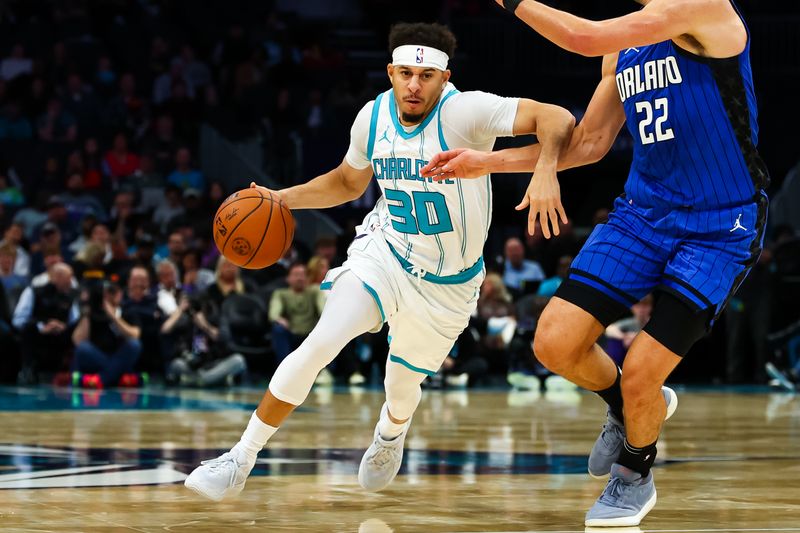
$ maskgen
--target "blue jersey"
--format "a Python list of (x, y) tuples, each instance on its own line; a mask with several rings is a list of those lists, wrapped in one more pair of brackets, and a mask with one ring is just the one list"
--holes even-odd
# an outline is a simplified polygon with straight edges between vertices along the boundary
[(642, 207), (684, 208), (710, 210), (756, 202), (761, 192), (769, 183), (768, 172), (756, 149), (758, 139), (757, 110), (749, 55), (750, 32), (743, 53), (731, 58), (713, 59), (697, 56), (668, 41), (619, 52), (616, 72), (616, 82), (624, 108), (628, 127), (634, 139), (633, 161), (625, 189), (626, 197)]

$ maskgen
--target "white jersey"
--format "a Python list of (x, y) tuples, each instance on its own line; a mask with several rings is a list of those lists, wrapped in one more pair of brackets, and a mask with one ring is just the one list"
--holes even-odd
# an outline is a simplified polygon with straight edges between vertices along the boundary
[(392, 90), (383, 93), (362, 108), (351, 130), (351, 143), (345, 159), (352, 168), (363, 169), (371, 166), (382, 191), (382, 196), (365, 220), (365, 224), (380, 228), (393, 253), (403, 266), (441, 278), (458, 279), (458, 274), (482, 268), (482, 252), (490, 224), (492, 208), (490, 179), (488, 175), (472, 180), (449, 180), (438, 182), (420, 176), (420, 169), (438, 152), (454, 148), (468, 148), (484, 151), (492, 149), (497, 137), (513, 135), (513, 127), (519, 100), (476, 91), (461, 93), (448, 82), (437, 105), (423, 122), (412, 127), (404, 127), (399, 121), (397, 107)]

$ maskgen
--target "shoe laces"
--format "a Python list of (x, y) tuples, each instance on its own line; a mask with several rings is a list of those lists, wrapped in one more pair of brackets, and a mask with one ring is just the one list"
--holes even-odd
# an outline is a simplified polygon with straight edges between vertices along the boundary
[(624, 439), (625, 435), (623, 427), (609, 420), (603, 426), (601, 437), (605, 444), (609, 445), (618, 444), (621, 438)]
[(603, 493), (600, 498), (600, 501), (610, 506), (619, 507), (621, 502), (635, 485), (634, 483), (630, 483), (619, 477), (612, 477), (609, 481)]
[(228, 473), (230, 477), (229, 481), (229, 485), (233, 485), (236, 473), (241, 465), (237, 461), (234, 455), (230, 452), (226, 452), (218, 458), (202, 461), (200, 465), (207, 466), (209, 473), (217, 475)]
[(390, 464), (398, 458), (397, 446), (391, 446), (395, 443), (392, 440), (388, 445), (377, 438), (375, 440), (379, 448), (368, 461), (368, 463), (377, 467), (382, 468)]

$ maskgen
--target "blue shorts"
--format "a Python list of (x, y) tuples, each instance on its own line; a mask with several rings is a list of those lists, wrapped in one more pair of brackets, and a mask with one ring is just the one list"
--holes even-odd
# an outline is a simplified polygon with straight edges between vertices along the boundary
[(740, 206), (722, 208), (711, 211), (695, 211), (687, 209), (642, 208), (623, 198), (618, 198), (607, 223), (597, 226), (571, 265), (568, 278), (555, 295), (578, 305), (595, 316), (605, 326), (623, 316), (631, 305), (656, 289), (671, 293), (697, 311), (713, 310), (712, 316), (717, 317), (757, 260), (762, 250), (768, 203), (766, 195), (760, 195), (757, 202)]

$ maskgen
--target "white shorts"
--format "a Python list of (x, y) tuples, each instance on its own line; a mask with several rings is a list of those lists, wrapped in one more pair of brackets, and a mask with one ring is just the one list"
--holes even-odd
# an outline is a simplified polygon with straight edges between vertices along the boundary
[(457, 339), (466, 327), (476, 307), (480, 289), (485, 273), (481, 260), (461, 278), (470, 277), (466, 281), (455, 283), (456, 276), (448, 278), (425, 277), (439, 281), (430, 281), (420, 275), (415, 275), (406, 270), (392, 251), (379, 229), (358, 234), (348, 250), (348, 258), (341, 267), (330, 270), (320, 287), (324, 290), (332, 288), (337, 278), (347, 271), (353, 272), (362, 282), (365, 288), (375, 300), (381, 314), (382, 322), (377, 324), (372, 332), (380, 331), (384, 321), (389, 323), (389, 361), (405, 366), (414, 371), (429, 375), (435, 375)]

